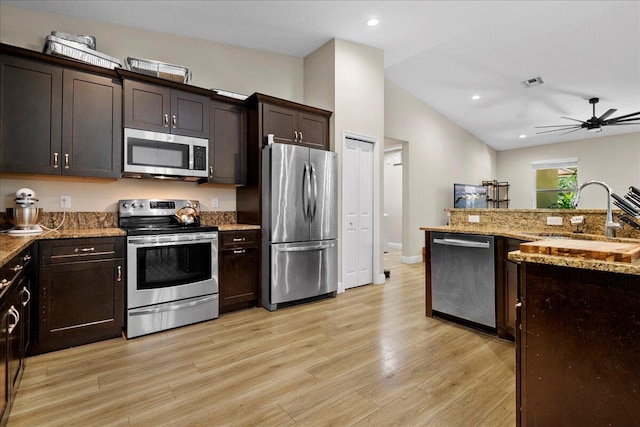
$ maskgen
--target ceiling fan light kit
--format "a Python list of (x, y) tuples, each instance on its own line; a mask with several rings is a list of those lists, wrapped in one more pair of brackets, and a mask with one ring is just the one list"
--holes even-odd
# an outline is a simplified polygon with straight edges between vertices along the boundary
[(556, 128), (535, 133), (540, 134), (562, 131), (566, 131), (560, 135), (563, 135), (574, 132), (584, 128), (589, 132), (594, 133), (602, 131), (604, 126), (633, 125), (640, 125), (640, 111), (610, 119), (608, 118), (618, 110), (616, 109), (609, 109), (599, 117), (596, 116), (595, 109), (595, 104), (599, 103), (599, 98), (595, 97), (589, 99), (589, 103), (592, 104), (593, 116), (585, 121), (567, 117), (560, 117), (577, 122), (580, 124), (569, 125), (567, 124), (563, 125), (541, 126), (536, 127), (536, 129), (547, 128)]

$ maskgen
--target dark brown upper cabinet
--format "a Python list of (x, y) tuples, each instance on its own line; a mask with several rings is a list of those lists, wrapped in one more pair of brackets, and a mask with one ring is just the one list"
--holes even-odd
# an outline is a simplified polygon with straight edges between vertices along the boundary
[(187, 92), (163, 86), (125, 79), (124, 84), (124, 127), (203, 138), (209, 138), (209, 98), (205, 96)]
[(210, 117), (209, 156), (209, 176), (205, 182), (242, 185), (246, 184), (247, 121), (247, 107), (211, 100), (209, 109)]
[[(262, 115), (263, 121), (262, 132), (265, 138), (269, 134), (274, 134), (274, 142), (279, 143), (295, 144), (318, 149), (328, 150), (329, 146), (329, 118), (325, 115), (307, 112), (292, 108), (267, 103), (263, 103), (262, 108)], [(267, 141), (263, 141), (263, 146), (266, 142)]]
[(105, 76), (23, 58), (2, 54), (0, 58), (0, 172), (103, 177), (117, 178), (121, 176), (122, 125), (122, 87), (117, 77)]

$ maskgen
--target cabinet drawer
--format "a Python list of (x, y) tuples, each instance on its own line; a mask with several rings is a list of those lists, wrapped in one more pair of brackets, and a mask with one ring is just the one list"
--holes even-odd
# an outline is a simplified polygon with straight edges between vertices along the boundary
[(244, 247), (255, 247), (259, 246), (259, 240), (260, 234), (259, 230), (245, 230), (239, 231), (220, 232), (220, 250)]
[(72, 239), (60, 239), (48, 241), (39, 241), (40, 264), (51, 264), (89, 261), (105, 259), (124, 258), (124, 238), (118, 237), (108, 237), (104, 238)]

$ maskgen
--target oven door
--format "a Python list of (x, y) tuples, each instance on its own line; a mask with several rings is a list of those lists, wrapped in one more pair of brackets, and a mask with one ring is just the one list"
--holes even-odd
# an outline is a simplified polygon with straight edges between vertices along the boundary
[(187, 233), (164, 235), (140, 236), (128, 236), (127, 241), (128, 298), (127, 305), (129, 309), (218, 293), (218, 267), (217, 263), (218, 237), (217, 231), (207, 233)]

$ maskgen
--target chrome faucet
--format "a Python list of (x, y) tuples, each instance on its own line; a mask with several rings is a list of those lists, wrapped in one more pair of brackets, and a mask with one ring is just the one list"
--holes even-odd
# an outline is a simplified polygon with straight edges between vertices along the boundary
[(572, 207), (576, 208), (580, 199), (581, 192), (583, 189), (585, 187), (592, 184), (596, 184), (601, 186), (606, 189), (607, 193), (607, 212), (605, 226), (605, 236), (610, 237), (615, 237), (615, 230), (619, 229), (622, 227), (620, 223), (613, 222), (612, 212), (611, 189), (606, 183), (599, 181), (591, 180), (584, 183), (579, 187), (574, 196), (571, 202)]

